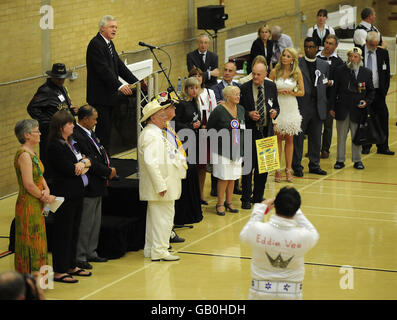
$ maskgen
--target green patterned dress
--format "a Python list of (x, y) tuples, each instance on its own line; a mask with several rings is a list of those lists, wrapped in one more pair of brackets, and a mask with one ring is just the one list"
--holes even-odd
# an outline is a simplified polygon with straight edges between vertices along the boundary
[(34, 155), (23, 149), (17, 151), (14, 161), (15, 168), (19, 186), (19, 192), (16, 204), (15, 217), (15, 270), (21, 273), (29, 273), (39, 271), (41, 266), (48, 265), (47, 242), (44, 216), (42, 215), (43, 207), (43, 203), (38, 199), (30, 194), (25, 188), (23, 184), (20, 168), (18, 162), (19, 157), (23, 152), (27, 152), (31, 156), (32, 162), (33, 180), (40, 190), (44, 190), (43, 183), (43, 175), (44, 169), (40, 160)]

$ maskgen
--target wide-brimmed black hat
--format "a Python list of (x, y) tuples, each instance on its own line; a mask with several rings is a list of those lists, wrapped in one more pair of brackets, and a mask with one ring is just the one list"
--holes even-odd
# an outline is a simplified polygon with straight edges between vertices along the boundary
[(61, 63), (55, 63), (54, 65), (53, 63), (52, 70), (50, 71), (46, 71), (46, 75), (47, 74), (52, 78), (71, 78), (72, 73), (70, 70), (69, 73), (66, 69), (66, 68), (65, 64)]

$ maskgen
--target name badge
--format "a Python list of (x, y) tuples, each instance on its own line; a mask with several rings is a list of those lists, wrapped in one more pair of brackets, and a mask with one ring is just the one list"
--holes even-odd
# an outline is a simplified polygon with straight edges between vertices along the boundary
[(384, 70), (387, 70), (387, 65), (384, 63), (382, 66), (383, 71)]
[(271, 108), (273, 106), (273, 102), (272, 99), (268, 99), (268, 103)]
[(61, 102), (64, 102), (65, 100), (64, 96), (63, 96), (61, 93), (58, 97)]
[(323, 79), (323, 84), (328, 84), (328, 79), (326, 78)]
[(327, 61), (330, 66), (332, 63), (332, 62), (333, 61), (329, 60)]
[(245, 130), (246, 128), (245, 123), (241, 123), (240, 125), (240, 129)]
[(76, 154), (76, 157), (78, 161), (82, 160), (83, 159), (81, 153), (80, 152)]

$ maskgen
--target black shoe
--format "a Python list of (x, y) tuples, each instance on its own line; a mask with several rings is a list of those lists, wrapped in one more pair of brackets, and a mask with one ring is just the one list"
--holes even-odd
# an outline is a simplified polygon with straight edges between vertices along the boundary
[(107, 262), (108, 260), (107, 258), (99, 257), (96, 257), (92, 258), (88, 258), (88, 261), (91, 262)]
[(360, 161), (354, 163), (354, 168), (359, 169), (361, 170), (365, 168), (362, 162)]
[(319, 167), (318, 168), (310, 169), (309, 168), (309, 173), (311, 173), (321, 175), (325, 175), (328, 173), (324, 170), (323, 170)]
[(344, 166), (345, 168), (345, 166), (344, 162), (336, 162), (334, 166), (334, 169), (342, 169)]
[(185, 239), (180, 237), (175, 233), (175, 235), (172, 239), (171, 237), (169, 242), (172, 243), (180, 243), (185, 242)]
[(385, 150), (377, 150), (378, 155), (379, 154), (389, 155), (393, 155), (396, 153), (390, 150), (391, 149), (387, 149)]
[(361, 153), (364, 154), (369, 154), (370, 153), (370, 149), (366, 148), (362, 148), (362, 149)]
[(228, 205), (225, 201), (224, 206), (225, 206), (225, 210), (230, 212), (233, 213), (238, 213), (239, 211), (238, 209), (234, 209), (230, 207), (231, 203), (229, 204)]
[(87, 262), (89, 261), (80, 261), (78, 262), (77, 262), (76, 266), (81, 269), (92, 269), (93, 267), (92, 265)]
[(294, 170), (293, 175), (297, 177), (303, 177), (303, 171), (301, 170)]
[(214, 197), (217, 197), (217, 191), (215, 190), (211, 190), (210, 195)]
[(262, 199), (258, 201), (253, 198), (250, 198), (250, 202), (251, 204), (260, 203), (266, 199), (264, 198), (262, 198)]
[(208, 202), (202, 199), (200, 199), (200, 204), (203, 205), (208, 205)]
[(216, 214), (220, 216), (225, 216), (225, 211), (218, 211), (218, 207), (225, 206), (222, 204), (216, 204)]
[(251, 209), (251, 203), (248, 201), (243, 201), (241, 207), (243, 209), (247, 210)]

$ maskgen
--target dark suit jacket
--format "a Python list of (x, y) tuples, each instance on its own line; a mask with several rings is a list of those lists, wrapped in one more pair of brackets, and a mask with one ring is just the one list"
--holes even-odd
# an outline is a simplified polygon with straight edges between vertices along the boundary
[[(210, 88), (214, 91), (217, 103), (220, 101), (224, 101), (224, 97), (222, 92), (225, 87), (223, 83), (223, 81), (221, 81), (215, 85), (214, 85)], [(237, 82), (233, 81), (232, 80), (232, 85), (235, 86), (240, 87), (240, 86)]]
[[(359, 123), (363, 114), (365, 114), (366, 110), (358, 108), (359, 100), (365, 100), (368, 108), (370, 107), (375, 97), (375, 91), (373, 86), (371, 70), (364, 67), (360, 67), (357, 79), (355, 77), (352, 72), (346, 65), (342, 65), (335, 70), (335, 81), (333, 86), (330, 91), (330, 109), (335, 111), (335, 120), (345, 120), (348, 114), (350, 114), (350, 120), (356, 123)], [(365, 89), (360, 93), (358, 89), (359, 83), (365, 83)]]
[[(387, 50), (378, 47), (376, 50), (377, 65), (377, 69), (379, 78), (379, 90), (384, 97), (386, 97), (390, 84), (390, 63), (389, 54)], [(363, 60), (365, 66), (365, 60), (367, 49), (366, 45), (364, 47), (363, 56)], [(387, 67), (384, 69), (383, 65)]]
[(266, 45), (267, 51), (267, 56), (265, 53), (263, 42), (260, 38), (257, 38), (253, 43), (251, 48), (249, 62), (248, 60), (247, 70), (247, 74), (251, 73), (252, 63), (255, 57), (259, 55), (261, 55), (265, 57), (267, 62), (268, 67), (270, 67), (271, 59), (271, 58), (273, 54), (273, 42), (272, 40), (268, 40)]
[(119, 76), (130, 84), (137, 82), (138, 80), (125, 65), (119, 57), (112, 41), (110, 42), (112, 46), (113, 58), (104, 38), (98, 33), (90, 42), (88, 46), (86, 55), (87, 75), (87, 102), (91, 105), (115, 106), (117, 99), (118, 88), (122, 85), (118, 78)]
[[(270, 109), (273, 109), (277, 111), (277, 114), (279, 114), (280, 110), (278, 102), (277, 93), (277, 89), (276, 84), (269, 80), (265, 80), (264, 83), (265, 103), (266, 107), (267, 129), (266, 136), (270, 136), (274, 135), (272, 120), (269, 113)], [(241, 95), (240, 104), (244, 107), (246, 114), (245, 112), (246, 129), (256, 129), (256, 123), (249, 117), (248, 113), (255, 110), (255, 101), (253, 96), (253, 92), (252, 85), (253, 81), (251, 80), (240, 86), (241, 91)], [(271, 100), (272, 105), (268, 104)]]
[(74, 154), (66, 144), (58, 140), (51, 140), (48, 145), (47, 162), (48, 166), (49, 184), (50, 190), (53, 195), (65, 197), (65, 199), (82, 198), (84, 193), (84, 184), (81, 176), (75, 176), (75, 163), (78, 162)]
[(317, 90), (317, 109), (319, 118), (324, 121), (326, 119), (327, 107), (327, 88), (328, 80), (326, 84), (322, 81), (329, 78), (329, 66), (327, 62), (319, 58), (316, 59), (316, 68), (321, 72), (321, 76), (318, 79), (317, 88), (315, 88), (310, 76), (310, 72), (304, 57), (301, 58), (299, 58), (299, 67), (303, 75), (305, 95), (302, 97), (297, 97), (299, 107), (302, 117), (306, 116), (305, 115), (306, 109), (311, 107), (311, 96), (312, 90)]
[(203, 81), (206, 87), (209, 88), (217, 83), (217, 77), (212, 77), (208, 78), (208, 70), (213, 70), (218, 68), (218, 55), (208, 50), (206, 55), (205, 64), (202, 61), (202, 59), (198, 52), (197, 49), (187, 54), (187, 65), (188, 73), (195, 66), (203, 71)]
[[(79, 146), (80, 152), (90, 159), (91, 163), (91, 166), (87, 174), (89, 178), (89, 183), (85, 190), (85, 197), (92, 197), (107, 196), (107, 179), (111, 173), (111, 169), (108, 165), (108, 160), (103, 152), (99, 152), (97, 148), (92, 140), (88, 135), (80, 126), (76, 124), (73, 135), (75, 139)], [(97, 145), (101, 146), (99, 142), (97, 140)]]

